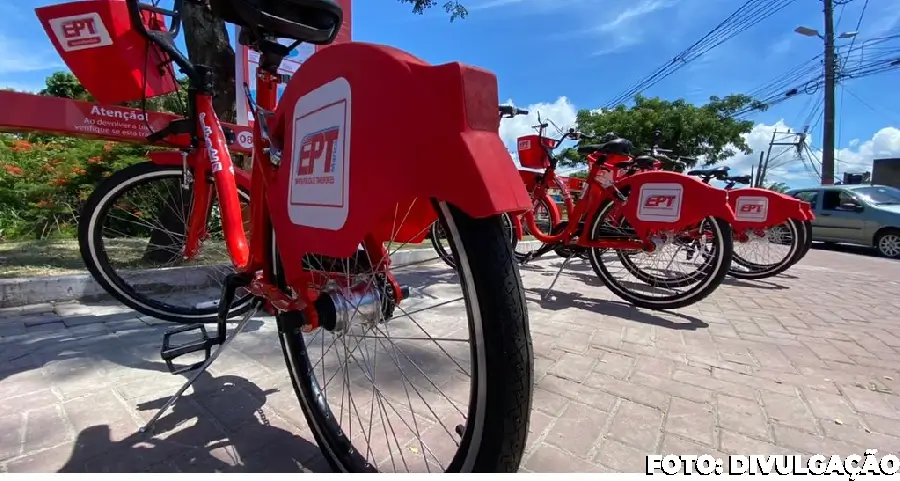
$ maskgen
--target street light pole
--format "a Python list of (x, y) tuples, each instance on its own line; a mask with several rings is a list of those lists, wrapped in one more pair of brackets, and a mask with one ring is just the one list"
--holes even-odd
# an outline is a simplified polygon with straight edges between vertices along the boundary
[(825, 26), (824, 39), (825, 49), (824, 53), (825, 61), (825, 77), (823, 137), (823, 151), (821, 181), (822, 185), (830, 185), (834, 183), (835, 122), (835, 59), (833, 13), (833, 0), (822, 0), (824, 5)]

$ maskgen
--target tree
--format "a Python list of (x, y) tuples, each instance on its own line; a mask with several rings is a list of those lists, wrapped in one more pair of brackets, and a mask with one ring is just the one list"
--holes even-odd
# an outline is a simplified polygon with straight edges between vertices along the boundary
[(86, 101), (93, 101), (92, 97), (81, 84), (79, 80), (71, 72), (59, 71), (52, 74), (45, 79), (45, 88), (38, 92), (42, 95), (46, 95)]
[[(599, 136), (611, 132), (632, 141), (637, 151), (653, 147), (655, 129), (661, 131), (659, 147), (674, 150), (670, 157), (679, 156), (701, 160), (706, 165), (713, 165), (740, 152), (747, 154), (752, 152), (741, 135), (751, 131), (754, 122), (734, 119), (731, 115), (748, 106), (761, 107), (758, 102), (745, 95), (733, 95), (722, 98), (712, 96), (706, 105), (695, 106), (682, 99), (671, 101), (637, 95), (633, 106), (620, 105), (613, 109), (604, 111), (581, 110), (577, 116), (577, 127), (580, 131)], [(566, 152), (562, 163), (566, 165), (577, 165), (583, 160), (571, 149)], [(686, 159), (689, 167), (696, 163)]]
[(775, 182), (765, 186), (765, 189), (776, 192), (780, 193), (784, 193), (791, 189), (786, 183), (780, 182)]

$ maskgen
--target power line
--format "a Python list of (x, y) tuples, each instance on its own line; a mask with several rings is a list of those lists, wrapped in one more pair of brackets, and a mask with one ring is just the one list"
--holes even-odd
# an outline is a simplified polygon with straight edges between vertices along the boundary
[(791, 4), (797, 0), (748, 0), (740, 7), (706, 34), (699, 40), (629, 88), (619, 93), (610, 101), (605, 104), (604, 108), (613, 108), (671, 75), (692, 61)]
[(847, 86), (842, 86), (844, 91), (863, 105), (867, 107), (874, 112), (878, 113), (885, 116), (889, 120), (892, 122), (900, 122), (897, 117), (889, 113), (885, 110), (877, 108), (865, 101), (850, 90), (845, 87)]

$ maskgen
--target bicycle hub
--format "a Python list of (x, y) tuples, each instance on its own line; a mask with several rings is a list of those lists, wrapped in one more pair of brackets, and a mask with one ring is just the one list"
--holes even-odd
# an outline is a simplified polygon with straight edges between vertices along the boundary
[[(361, 283), (351, 286), (330, 285), (321, 294), (315, 303), (319, 318), (319, 325), (329, 331), (341, 333), (349, 332), (353, 324), (359, 324), (367, 328), (371, 328), (383, 322), (390, 320), (397, 304), (394, 289), (390, 283), (379, 276), (368, 282)], [(408, 286), (401, 286), (401, 292), (404, 299), (410, 294)]]

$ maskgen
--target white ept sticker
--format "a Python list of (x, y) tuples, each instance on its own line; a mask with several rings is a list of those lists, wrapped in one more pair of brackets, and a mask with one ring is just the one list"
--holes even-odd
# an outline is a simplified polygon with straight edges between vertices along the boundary
[(293, 121), (293, 143), (288, 203), (289, 219), (296, 225), (333, 230), (340, 230), (347, 220), (349, 211), (349, 174), (351, 110), (351, 88), (347, 80), (341, 77), (324, 84), (300, 98), (294, 108)]
[(683, 186), (676, 183), (649, 183), (641, 186), (638, 198), (637, 218), (642, 221), (655, 222), (677, 222), (680, 218), (683, 196)]
[(94, 12), (75, 16), (62, 17), (49, 20), (50, 26), (60, 44), (61, 48), (66, 52), (76, 51), (112, 45), (113, 43), (110, 35), (98, 13)]
[(518, 140), (517, 149), (521, 151), (524, 150), (530, 150), (531, 148), (531, 140), (529, 139), (525, 139), (523, 140)]
[(759, 196), (740, 196), (735, 203), (735, 220), (743, 222), (766, 222), (768, 215), (768, 198)]

